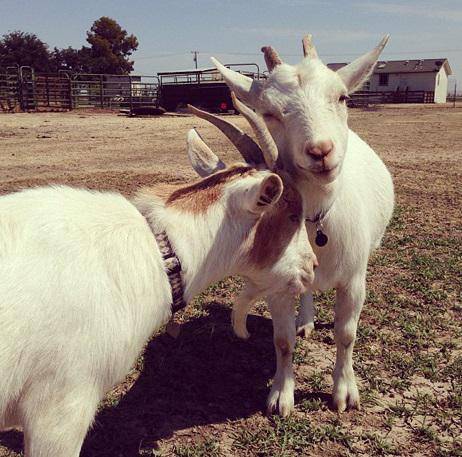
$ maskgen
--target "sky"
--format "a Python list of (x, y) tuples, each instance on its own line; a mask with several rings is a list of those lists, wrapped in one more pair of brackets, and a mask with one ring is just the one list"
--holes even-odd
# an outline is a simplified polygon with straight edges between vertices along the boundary
[(323, 62), (347, 62), (374, 47), (386, 33), (392, 36), (382, 55), (383, 60), (402, 59), (447, 58), (454, 74), (450, 79), (450, 87), (458, 79), (458, 92), (462, 92), (462, 0), (371, 0), (167, 0), (0, 0), (0, 35), (16, 30), (34, 33), (51, 47), (79, 47), (86, 43), (86, 32), (94, 21), (103, 15), (113, 17), (124, 29), (138, 37), (139, 47), (132, 57), (135, 62), (135, 73), (153, 75), (160, 71), (172, 71), (194, 68), (192, 51), (198, 51), (198, 67), (210, 67), (210, 56), (215, 56), (224, 63), (255, 62), (265, 68), (260, 48), (264, 45), (272, 45), (287, 63), (297, 63), (302, 57), (301, 37), (310, 32)]

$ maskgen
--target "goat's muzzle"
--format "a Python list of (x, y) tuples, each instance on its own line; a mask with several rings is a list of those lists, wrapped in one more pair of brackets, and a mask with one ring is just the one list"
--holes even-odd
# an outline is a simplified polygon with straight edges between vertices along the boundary
[(312, 160), (319, 161), (323, 160), (333, 151), (334, 147), (332, 140), (324, 140), (314, 144), (308, 142), (305, 146), (305, 152)]

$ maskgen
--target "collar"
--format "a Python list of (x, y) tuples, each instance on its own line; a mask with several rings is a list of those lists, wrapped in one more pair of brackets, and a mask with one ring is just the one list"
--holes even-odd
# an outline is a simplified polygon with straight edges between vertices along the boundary
[(311, 222), (309, 223), (317, 224), (322, 220), (327, 213), (321, 210), (321, 211), (316, 214), (313, 218), (307, 217), (305, 219), (306, 222)]
[[(182, 270), (180, 261), (173, 249), (165, 231), (162, 231), (157, 233), (153, 232), (155, 238), (158, 244), (160, 252), (164, 261), (164, 267), (168, 277), (172, 292), (172, 302), (171, 307), (172, 311), (172, 315), (186, 306), (186, 303), (184, 299), (184, 289), (183, 280), (181, 272)], [(149, 224), (151, 228), (152, 229), (151, 224)]]
[(159, 248), (163, 260), (164, 266), (170, 285), (172, 293), (172, 302), (171, 307), (172, 315), (178, 311), (184, 308), (187, 304), (184, 299), (184, 288), (181, 263), (178, 257), (172, 247), (166, 232), (165, 230), (157, 231), (150, 222), (150, 218), (143, 214), (154, 236)]
[(313, 217), (312, 218), (306, 217), (304, 221), (312, 223), (316, 225), (316, 233), (315, 242), (317, 246), (322, 247), (326, 245), (329, 239), (327, 235), (323, 230), (323, 221), (326, 216), (332, 207), (335, 201), (335, 199), (331, 204), (326, 210), (322, 210)]
[(322, 225), (322, 223), (324, 219), (325, 218), (335, 202), (335, 199), (326, 210), (322, 210), (320, 211), (311, 218), (309, 217), (305, 217), (305, 221), (308, 222), (319, 225)]

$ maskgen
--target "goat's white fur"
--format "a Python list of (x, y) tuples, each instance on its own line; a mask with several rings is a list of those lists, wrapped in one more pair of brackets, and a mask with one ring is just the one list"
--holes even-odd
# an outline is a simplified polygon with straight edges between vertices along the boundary
[[(379, 244), (393, 211), (394, 195), (391, 177), (384, 164), (374, 151), (347, 126), (347, 111), (343, 96), (361, 86), (371, 73), (379, 55), (389, 38), (385, 37), (376, 48), (335, 73), (316, 58), (306, 58), (298, 65), (278, 64), (271, 73), (267, 81), (254, 81), (225, 67), (213, 58), (213, 61), (229, 86), (244, 101), (262, 115), (277, 145), (281, 163), (294, 180), (303, 197), (306, 216), (312, 218), (322, 211), (329, 211), (322, 225), (330, 240), (324, 248), (315, 245), (316, 226), (307, 222), (309, 237), (320, 265), (315, 274), (314, 289), (324, 290), (336, 287), (335, 336), (337, 355), (334, 371), (333, 403), (340, 412), (348, 407), (359, 407), (359, 396), (352, 365), (352, 354), (360, 312), (365, 298), (365, 278), (369, 255)], [(290, 298), (279, 295), (275, 298), (270, 296), (269, 302), (274, 321), (275, 339), (282, 338), (290, 342), (289, 357), (293, 350), (294, 323), (285, 317), (293, 314), (292, 308), (283, 315), (279, 311)], [(302, 306), (297, 323), (299, 330), (309, 334), (314, 327), (314, 309), (311, 293), (302, 296)], [(280, 413), (284, 415), (293, 408), (293, 391), (280, 393), (277, 385), (269, 400), (269, 409), (275, 409), (278, 403)], [(334, 149), (323, 161), (315, 160), (306, 153), (308, 149), (327, 140), (333, 141)], [(241, 315), (238, 334), (244, 334), (245, 318)], [(238, 306), (241, 314), (245, 312), (246, 306), (240, 300)], [(278, 352), (278, 360), (285, 356)]]
[(257, 171), (225, 183), (221, 197), (203, 214), (183, 212), (151, 194), (141, 193), (131, 202), (117, 193), (97, 192), (61, 186), (32, 189), (0, 197), (0, 428), (23, 426), (26, 457), (77, 457), (99, 402), (110, 388), (124, 379), (149, 337), (170, 319), (171, 291), (157, 243), (143, 213), (153, 224), (165, 229), (175, 250), (181, 261), (187, 302), (211, 283), (231, 274), (241, 274), (266, 293), (273, 293), (293, 287), (303, 290), (313, 277), (312, 267), (313, 255), (302, 220), (298, 229), (280, 258), (273, 265), (259, 269), (247, 261), (242, 247), (243, 241), (262, 214), (275, 204), (281, 192), (266, 207), (257, 204), (269, 176), (280, 182), (277, 176), (267, 171)]

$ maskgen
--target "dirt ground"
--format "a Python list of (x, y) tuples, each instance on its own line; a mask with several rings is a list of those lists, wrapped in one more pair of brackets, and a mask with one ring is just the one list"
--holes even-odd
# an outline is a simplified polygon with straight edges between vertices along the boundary
[[(294, 360), (296, 367), (296, 412), (288, 419), (264, 416), (264, 406), (275, 367), (271, 322), (264, 304), (257, 304), (248, 322), (252, 337), (244, 343), (233, 336), (230, 327), (230, 302), (241, 285), (236, 277), (220, 282), (199, 297), (182, 316), (184, 322), (180, 336), (175, 340), (163, 333), (154, 337), (125, 383), (109, 394), (84, 444), (83, 457), (130, 457), (139, 455), (178, 456), (371, 456), (388, 455), (411, 456), (462, 456), (462, 315), (461, 294), (462, 246), (462, 107), (408, 106), (384, 107), (372, 111), (350, 110), (350, 126), (380, 154), (393, 173), (397, 196), (396, 211), (381, 249), (371, 259), (368, 280), (368, 296), (361, 319), (354, 364), (360, 385), (363, 409), (339, 415), (331, 409), (331, 373), (334, 361), (332, 293), (318, 294), (316, 330), (308, 340), (298, 339)], [(185, 153), (185, 135), (195, 125), (214, 151), (228, 163), (239, 158), (235, 150), (216, 129), (193, 117), (128, 118), (106, 113), (73, 112), (64, 113), (0, 115), (0, 194), (52, 182), (101, 189), (115, 189), (128, 195), (139, 186), (159, 182), (182, 182), (194, 178)], [(17, 431), (0, 434), (0, 457), (22, 455), (22, 435)], [(231, 120), (248, 130), (242, 117), (231, 116)]]

